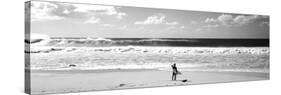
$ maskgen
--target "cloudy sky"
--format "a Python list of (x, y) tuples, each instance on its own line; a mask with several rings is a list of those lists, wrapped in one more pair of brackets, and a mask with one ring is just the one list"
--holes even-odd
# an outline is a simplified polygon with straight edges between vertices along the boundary
[[(30, 6), (31, 12), (31, 33), (45, 34), (54, 37), (101, 37), (120, 38), (118, 37), (127, 38), (269, 38), (269, 17), (260, 15), (233, 14), (227, 13), (198, 12), (194, 11), (172, 10), (162, 9), (142, 8), (134, 7), (112, 6), (98, 5), (82, 4), (62, 3), (52, 2), (32, 1)], [(27, 12), (30, 9), (26, 8)]]

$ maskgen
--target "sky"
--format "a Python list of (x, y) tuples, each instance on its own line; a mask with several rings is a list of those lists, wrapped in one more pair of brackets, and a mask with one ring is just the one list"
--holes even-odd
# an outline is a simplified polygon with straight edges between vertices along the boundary
[(65, 3), (37, 1), (31, 1), (31, 3), (26, 3), (26, 10), (27, 14), (30, 13), (30, 17), (26, 17), (31, 26), (31, 33), (47, 35), (53, 37), (91, 37), (114, 38), (269, 38), (269, 16), (261, 15), (237, 14), (225, 13), (205, 12), (181, 10), (160, 9), (135, 7), (119, 6), (84, 4)]

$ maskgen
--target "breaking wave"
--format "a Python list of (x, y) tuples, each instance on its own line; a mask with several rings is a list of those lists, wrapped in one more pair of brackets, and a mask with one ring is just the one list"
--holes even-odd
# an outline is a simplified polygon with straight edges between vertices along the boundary
[(26, 44), (30, 45), (30, 49), (26, 49), (25, 53), (30, 53), (31, 58), (30, 69), (35, 70), (95, 70), (118, 69), (153, 69), (169, 71), (171, 63), (177, 63), (180, 71), (219, 71), (226, 72), (224, 71), (239, 72), (269, 72), (269, 54), (270, 52), (268, 39), (195, 39), (190, 39), (160, 38), (156, 39), (146, 38), (90, 38), (92, 37), (84, 38), (59, 38), (61, 37), (52, 38), (45, 35), (34, 35), (24, 41)]
[(44, 45), (48, 44), (50, 40), (51, 40), (49, 36), (41, 34), (37, 34), (33, 33), (34, 34), (29, 34), (25, 35), (25, 42), (26, 44), (39, 45)]
[(220, 48), (216, 47), (138, 47), (134, 46), (120, 47), (47, 47), (36, 47), (30, 52), (32, 61), (31, 65), (31, 69), (36, 70), (96, 70), (119, 69), (150, 69), (165, 70), (170, 71), (170, 63), (177, 63), (179, 70), (184, 71), (226, 71), (239, 72), (237, 71), (246, 72), (269, 72), (269, 47), (235, 47), (237, 48), (231, 47)]

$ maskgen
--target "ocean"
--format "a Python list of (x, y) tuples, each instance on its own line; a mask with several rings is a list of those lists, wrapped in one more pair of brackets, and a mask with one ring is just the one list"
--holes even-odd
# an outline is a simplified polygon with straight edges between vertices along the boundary
[[(269, 45), (269, 39), (200, 39), (180, 38), (98, 38), (74, 37), (53, 37), (49, 39), (48, 40), (48, 43), (45, 45), (56, 46), (83, 46), (93, 47), (114, 46), (167, 46), (186, 47), (184, 46), (193, 47), (268, 47)], [(40, 43), (41, 40), (44, 41), (41, 39), (39, 39), (32, 42), (26, 41), (27, 43), (31, 43), (35, 44), (36, 43)]]
[(52, 37), (48, 39), (39, 39), (25, 40), (26, 44), (30, 45), (30, 49), (24, 51), (30, 55), (31, 59), (30, 69), (35, 70), (96, 70), (119, 69), (153, 69), (170, 71), (171, 69), (170, 64), (176, 63), (180, 71), (205, 71), (250, 72), (260, 72), (269, 73), (269, 39), (203, 39), (169, 38), (96, 38), (88, 38)]

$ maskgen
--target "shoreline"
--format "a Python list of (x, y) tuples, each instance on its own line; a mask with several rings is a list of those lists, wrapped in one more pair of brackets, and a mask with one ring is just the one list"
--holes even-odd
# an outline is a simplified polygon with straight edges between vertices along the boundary
[[(42, 70), (34, 69), (26, 69), (24, 70), (29, 71), (33, 73), (53, 73), (51, 72), (60, 73), (70, 73), (68, 72), (75, 73), (99, 73), (116, 72), (133, 72), (150, 71), (157, 71), (172, 72), (172, 71), (167, 70), (151, 69), (70, 69), (54, 70), (44, 70), (40, 69)], [(197, 70), (191, 71), (179, 70), (182, 72), (206, 72), (223, 73), (228, 73), (226, 72), (233, 73), (263, 73), (268, 74), (271, 72), (256, 72), (252, 71), (254, 72), (248, 71), (233, 71), (225, 69), (227, 70), (223, 71), (225, 70), (220, 71), (210, 70), (211, 71), (205, 70)]]

